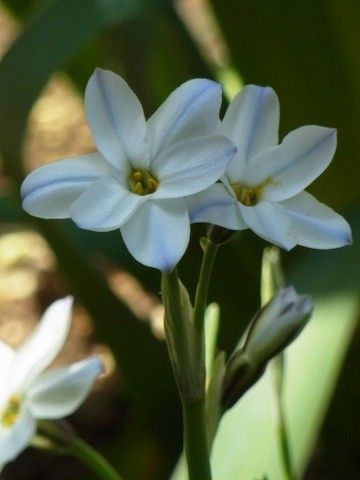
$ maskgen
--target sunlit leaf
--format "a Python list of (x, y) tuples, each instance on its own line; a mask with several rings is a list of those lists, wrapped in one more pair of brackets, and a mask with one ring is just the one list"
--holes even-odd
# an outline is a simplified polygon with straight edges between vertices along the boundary
[[(315, 292), (315, 314), (301, 335), (285, 353), (284, 403), (287, 420), (292, 454), (296, 470), (299, 476), (303, 473), (313, 450), (320, 427), (333, 392), (340, 369), (355, 327), (359, 311), (358, 296), (360, 279), (359, 262), (355, 262), (358, 254), (358, 245), (349, 248), (331, 252), (314, 252), (291, 274), (291, 280), (299, 291)], [(224, 416), (214, 444), (213, 457), (214, 477), (231, 480), (235, 478), (260, 478), (265, 475), (275, 479), (283, 478), (276, 434), (276, 425), (273, 385), (269, 370), (263, 377), (245, 396), (237, 405)], [(355, 232), (355, 238), (359, 238), (360, 226), (354, 215), (353, 225)], [(343, 282), (343, 272), (352, 272), (347, 282)]]

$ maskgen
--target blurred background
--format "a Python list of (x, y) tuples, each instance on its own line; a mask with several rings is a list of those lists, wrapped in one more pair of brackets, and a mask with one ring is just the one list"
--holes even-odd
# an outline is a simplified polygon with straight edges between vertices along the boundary
[[(129, 256), (118, 232), (102, 234), (77, 230), (70, 221), (42, 221), (28, 216), (21, 210), (18, 192), (23, 176), (40, 165), (62, 158), (95, 151), (83, 111), (83, 90), (95, 67), (111, 69), (125, 78), (140, 99), (148, 116), (181, 82), (194, 77), (208, 77), (223, 82), (226, 98), (231, 98), (245, 82), (272, 86), (279, 95), (281, 108), (281, 137), (292, 129), (309, 123), (338, 128), (339, 146), (332, 165), (308, 190), (344, 216), (353, 225), (354, 245), (341, 251), (313, 252), (300, 247), (282, 256), (288, 278), (303, 292), (311, 293), (323, 300), (345, 292), (346, 302), (331, 327), (335, 340), (333, 352), (319, 334), (317, 351), (332, 358), (334, 367), (326, 380), (326, 391), (305, 467), (305, 479), (360, 479), (360, 389), (359, 385), (360, 339), (357, 327), (360, 274), (359, 232), (360, 228), (360, 3), (355, 0), (227, 0), (10, 0), (0, 1), (0, 319), (0, 338), (14, 346), (27, 335), (48, 303), (70, 292), (78, 301), (70, 337), (57, 363), (71, 362), (94, 352), (102, 356), (107, 372), (100, 378), (92, 395), (70, 420), (81, 435), (108, 457), (126, 478), (134, 480), (168, 479), (181, 450), (181, 428), (179, 407), (163, 340), (162, 311), (159, 294), (159, 272), (139, 265)], [(220, 346), (230, 353), (258, 305), (261, 256), (265, 242), (247, 231), (222, 248), (216, 264), (210, 299), (221, 304)], [(92, 478), (90, 474), (74, 460), (29, 449), (1, 472), (0, 480)], [(183, 280), (193, 294), (196, 280), (194, 272), (201, 259), (199, 240), (206, 227), (194, 227), (191, 245), (179, 268)], [(320, 384), (309, 384), (307, 395), (316, 397)]]

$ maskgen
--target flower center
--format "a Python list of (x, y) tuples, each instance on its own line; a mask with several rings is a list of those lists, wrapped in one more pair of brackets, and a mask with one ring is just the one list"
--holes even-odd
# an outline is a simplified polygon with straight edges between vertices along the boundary
[(153, 193), (158, 189), (159, 183), (157, 179), (149, 172), (144, 170), (138, 169), (137, 170), (133, 169), (130, 174), (128, 180), (129, 185), (131, 192), (132, 192), (138, 195), (147, 195)]
[(20, 412), (21, 398), (17, 395), (12, 395), (9, 400), (6, 407), (2, 413), (0, 417), (0, 423), (3, 427), (8, 428), (12, 427), (16, 421), (18, 417)]
[(271, 177), (269, 177), (260, 184), (254, 187), (245, 186), (238, 183), (230, 184), (236, 196), (237, 200), (241, 203), (246, 206), (253, 206), (257, 204), (260, 200), (263, 189), (268, 185), (274, 183)]

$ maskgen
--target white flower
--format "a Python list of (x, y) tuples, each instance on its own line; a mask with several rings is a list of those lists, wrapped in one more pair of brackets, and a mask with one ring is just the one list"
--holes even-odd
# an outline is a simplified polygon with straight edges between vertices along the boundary
[(63, 346), (68, 333), (71, 317), (72, 298), (68, 297), (55, 302), (47, 309), (37, 327), (18, 349), (14, 350), (4, 343), (0, 341), (0, 464), (7, 463), (16, 457), (30, 442), (32, 437), (36, 430), (36, 419), (57, 419), (67, 416), (76, 410), (88, 394), (96, 377), (102, 370), (102, 365), (99, 359), (94, 357), (83, 360), (68, 366), (44, 371), (55, 358)]
[(299, 128), (288, 134), (278, 146), (279, 104), (277, 96), (271, 88), (247, 85), (230, 104), (224, 117), (220, 131), (234, 141), (238, 148), (238, 152), (228, 166), (221, 183), (217, 183), (205, 191), (191, 196), (188, 200), (191, 222), (207, 222), (233, 230), (240, 230), (250, 228), (261, 237), (287, 250), (291, 249), (297, 244), (313, 248), (323, 249), (340, 247), (351, 243), (351, 231), (347, 222), (330, 208), (319, 202), (311, 195), (303, 190), (324, 171), (331, 161), (336, 148), (336, 130), (317, 126), (306, 126)]
[(23, 208), (31, 214), (43, 218), (72, 218), (79, 227), (96, 231), (106, 231), (120, 229), (124, 241), (131, 254), (141, 263), (166, 271), (172, 270), (184, 253), (189, 242), (190, 226), (188, 211), (183, 197), (204, 190), (220, 178), (236, 150), (232, 142), (222, 135), (211, 136), (218, 128), (221, 99), (221, 85), (209, 80), (195, 79), (187, 82), (174, 91), (146, 123), (141, 103), (124, 80), (111, 72), (97, 69), (90, 79), (85, 92), (85, 108), (92, 135), (99, 152), (46, 165), (31, 173), (25, 180), (22, 186)]

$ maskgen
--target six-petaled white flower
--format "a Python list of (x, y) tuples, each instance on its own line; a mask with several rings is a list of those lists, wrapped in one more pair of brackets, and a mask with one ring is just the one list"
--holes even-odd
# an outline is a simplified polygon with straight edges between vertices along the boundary
[(229, 164), (221, 183), (217, 183), (204, 191), (189, 197), (187, 201), (192, 222), (206, 222), (234, 230), (251, 229), (261, 237), (287, 250), (291, 249), (297, 244), (313, 248), (323, 249), (340, 247), (351, 243), (351, 231), (347, 222), (330, 208), (319, 202), (311, 195), (303, 190), (324, 171), (331, 161), (336, 148), (336, 130), (317, 126), (304, 126), (289, 133), (278, 146), (279, 104), (277, 96), (272, 88), (247, 85), (235, 98), (229, 106), (222, 122), (219, 133), (228, 135), (239, 149), (237, 153)]
[(36, 431), (36, 419), (57, 419), (67, 416), (76, 410), (88, 394), (96, 377), (102, 370), (102, 365), (99, 359), (94, 356), (70, 365), (43, 372), (54, 359), (62, 348), (68, 333), (71, 320), (72, 299), (68, 297), (53, 303), (46, 311), (36, 328), (20, 347), (14, 350), (4, 343), (0, 341), (0, 464), (4, 464), (15, 458), (30, 442), (33, 435)]
[(206, 189), (223, 175), (226, 167), (236, 151), (232, 142), (224, 136), (213, 135), (218, 126), (222, 92), (220, 85), (210, 80), (196, 79), (187, 82), (174, 91), (146, 123), (141, 103), (123, 79), (110, 72), (97, 69), (90, 79), (85, 92), (85, 108), (92, 135), (99, 152), (46, 165), (31, 173), (25, 180), (22, 186), (23, 208), (31, 214), (43, 218), (72, 218), (79, 227), (96, 231), (120, 230), (124, 241), (131, 254), (141, 263), (166, 271), (172, 270), (184, 253), (189, 242), (190, 224), (188, 212), (184, 197)]

